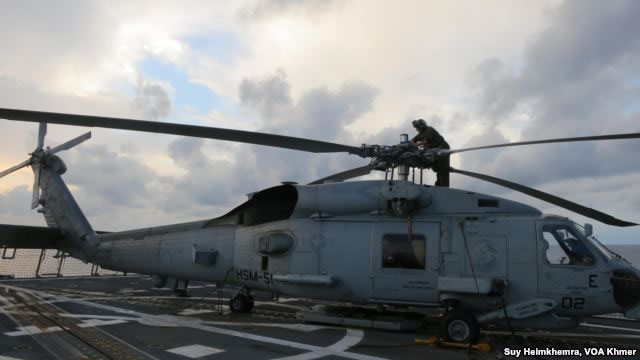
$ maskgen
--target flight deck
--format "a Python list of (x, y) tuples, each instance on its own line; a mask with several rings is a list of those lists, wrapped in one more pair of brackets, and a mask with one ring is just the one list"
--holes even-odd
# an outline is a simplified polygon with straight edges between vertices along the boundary
[[(438, 311), (425, 312), (424, 326), (408, 331), (304, 322), (299, 314), (319, 309), (318, 303), (309, 300), (283, 297), (275, 298), (270, 293), (254, 292), (256, 304), (251, 314), (231, 314), (226, 305), (229, 298), (237, 290), (232, 287), (218, 288), (210, 283), (190, 283), (188, 297), (177, 296), (171, 289), (153, 289), (150, 276), (94, 276), (92, 277), (0, 280), (0, 359), (235, 359), (355, 359), (362, 360), (385, 359), (485, 359), (516, 358), (504, 355), (506, 349), (580, 349), (584, 358), (592, 358), (583, 353), (585, 348), (596, 348), (635, 351), (636, 356), (602, 356), (593, 358), (612, 359), (640, 359), (640, 322), (611, 317), (587, 318), (578, 328), (564, 332), (517, 332), (515, 337), (508, 329), (493, 327), (482, 332), (481, 340), (491, 345), (491, 352), (481, 352), (445, 347), (438, 348), (416, 344), (415, 339), (425, 339), (437, 335)], [(539, 359), (579, 358), (570, 356), (538, 356)], [(400, 310), (395, 311), (414, 314), (416, 309)], [(354, 316), (364, 318), (363, 312), (354, 312)]]

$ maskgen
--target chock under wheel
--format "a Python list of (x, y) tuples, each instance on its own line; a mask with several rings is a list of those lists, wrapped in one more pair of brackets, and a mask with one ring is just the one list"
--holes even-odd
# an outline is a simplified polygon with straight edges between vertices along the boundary
[(480, 352), (489, 352), (491, 349), (489, 344), (485, 342), (478, 342), (474, 344), (466, 343), (462, 343), (446, 341), (441, 341), (439, 337), (434, 336), (426, 339), (415, 339), (415, 343), (435, 347), (450, 347), (457, 348), (468, 349)]

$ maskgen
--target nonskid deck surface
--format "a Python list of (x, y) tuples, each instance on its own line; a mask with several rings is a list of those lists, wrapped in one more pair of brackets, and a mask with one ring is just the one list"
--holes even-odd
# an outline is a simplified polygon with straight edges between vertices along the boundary
[[(588, 319), (579, 328), (565, 332), (527, 332), (513, 338), (506, 329), (490, 329), (483, 333), (483, 339), (493, 345), (490, 353), (469, 353), (465, 350), (429, 347), (415, 344), (414, 339), (437, 335), (437, 326), (428, 326), (418, 332), (399, 332), (301, 323), (294, 315), (300, 310), (307, 310), (317, 304), (307, 300), (283, 298), (274, 301), (269, 293), (254, 293), (256, 304), (252, 314), (230, 314), (226, 306), (227, 299), (236, 291), (232, 288), (217, 289), (214, 284), (192, 283), (189, 289), (190, 297), (176, 297), (171, 290), (151, 289), (150, 278), (134, 276), (120, 277), (62, 278), (0, 281), (0, 360), (17, 359), (274, 359), (284, 358), (292, 360), (321, 358), (328, 359), (417, 359), (421, 358), (446, 359), (494, 359), (501, 356), (505, 347), (513, 349), (531, 348), (582, 349), (586, 347), (609, 347), (613, 344), (620, 349), (640, 348), (640, 322), (599, 318)], [(639, 350), (637, 356), (620, 358), (640, 358)]]

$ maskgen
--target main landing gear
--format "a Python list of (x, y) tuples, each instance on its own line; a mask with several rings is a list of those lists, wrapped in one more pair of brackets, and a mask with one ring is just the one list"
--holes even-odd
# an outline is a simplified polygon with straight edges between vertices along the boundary
[(251, 311), (254, 305), (254, 298), (250, 293), (251, 289), (244, 286), (239, 289), (237, 293), (230, 298), (229, 303), (229, 308), (231, 312), (236, 313), (247, 313)]
[(463, 343), (473, 343), (478, 339), (479, 333), (479, 326), (477, 321), (473, 315), (466, 311), (454, 309), (446, 313), (442, 319), (439, 326), (439, 333), (441, 338), (445, 341), (453, 341)]

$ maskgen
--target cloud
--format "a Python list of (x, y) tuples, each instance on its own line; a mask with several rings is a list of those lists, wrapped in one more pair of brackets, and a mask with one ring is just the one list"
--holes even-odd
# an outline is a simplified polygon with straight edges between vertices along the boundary
[[(507, 142), (505, 127), (520, 134), (511, 140), (527, 140), (635, 132), (639, 132), (640, 116), (637, 105), (639, 85), (634, 75), (640, 63), (640, 39), (626, 35), (639, 33), (640, 27), (634, 16), (640, 9), (640, 4), (633, 1), (620, 1), (611, 6), (595, 1), (566, 1), (549, 13), (546, 28), (531, 38), (524, 50), (522, 66), (497, 58), (489, 58), (477, 65), (469, 78), (477, 104), (475, 117), (486, 119), (483, 132), (470, 139), (463, 147)], [(460, 154), (462, 168), (477, 171), (535, 187), (624, 219), (637, 222), (640, 205), (630, 194), (637, 193), (640, 141), (624, 140), (528, 146), (478, 151)], [(464, 180), (465, 188), (497, 194), (538, 206), (544, 211), (566, 215), (579, 221), (592, 221), (526, 196), (475, 180)], [(601, 225), (603, 232), (617, 242), (629, 241), (631, 234), (619, 232), (612, 227)], [(618, 238), (611, 234), (624, 234)]]
[(18, 186), (6, 192), (0, 194), (0, 214), (2, 217), (2, 223), (9, 224), (16, 219), (31, 219), (28, 222), (29, 225), (42, 225), (45, 221), (39, 217), (31, 216), (35, 211), (31, 210), (30, 208), (32, 193), (31, 186), (22, 185), (24, 186)]
[(187, 210), (195, 204), (203, 206), (225, 206), (229, 208), (244, 198), (244, 193), (239, 193), (234, 187), (235, 180), (233, 173), (237, 170), (233, 167), (240, 165), (224, 159), (213, 159), (204, 152), (204, 144), (206, 140), (201, 139), (183, 138), (170, 143), (168, 149), (169, 154), (175, 163), (187, 171), (183, 176), (175, 177), (165, 184), (167, 190), (166, 197), (163, 201), (163, 208), (171, 208), (178, 211)]
[(267, 18), (284, 14), (289, 14), (293, 13), (312, 17), (321, 14), (331, 7), (344, 2), (343, 0), (259, 0), (253, 4), (245, 6), (238, 11), (239, 18), (245, 21), (260, 20)]
[(169, 95), (170, 89), (169, 90), (164, 86), (159, 83), (155, 83), (139, 78), (136, 90), (136, 96), (133, 102), (134, 106), (142, 115), (143, 119), (159, 120), (167, 117), (171, 110), (171, 100)]
[[(4, 3), (0, 4), (0, 53), (4, 54), (0, 63), (0, 75), (19, 74), (21, 81), (36, 84), (43, 89), (70, 94), (84, 94), (98, 90), (101, 86), (109, 81), (104, 72), (109, 66), (109, 59), (103, 56), (115, 47), (115, 36), (113, 29), (116, 25), (116, 21), (102, 3), (94, 1), (87, 1), (77, 4), (70, 1), (64, 1), (56, 3), (43, 3), (27, 0), (16, 4)], [(16, 56), (5, 56), (8, 54), (20, 54)]]
[(104, 207), (115, 205), (128, 206), (132, 208), (140, 208), (146, 206), (148, 199), (152, 198), (154, 194), (148, 189), (148, 181), (156, 176), (152, 170), (135, 159), (120, 155), (110, 149), (105, 145), (98, 145), (84, 144), (75, 151), (69, 151), (64, 157), (66, 164), (70, 170), (64, 178), (68, 183), (93, 196), (95, 201), (100, 203)]
[[(363, 82), (344, 82), (336, 91), (323, 87), (313, 88), (303, 93), (297, 100), (290, 95), (290, 87), (285, 73), (280, 69), (276, 73), (265, 78), (244, 78), (239, 89), (241, 102), (247, 109), (257, 112), (264, 119), (264, 124), (258, 131), (350, 144), (360, 144), (345, 128), (373, 109), (378, 90)], [(364, 161), (344, 154), (333, 155), (323, 154), (311, 154), (294, 151), (261, 147), (253, 147), (253, 157), (244, 157), (241, 163), (248, 166), (247, 161), (255, 162), (243, 170), (251, 172), (251, 168), (257, 169), (254, 175), (263, 179), (262, 184), (274, 185), (283, 180), (307, 182), (344, 170)], [(270, 183), (263, 180), (269, 179)]]
[[(494, 120), (489, 131), (495, 133), (495, 128), (514, 119), (523, 108), (529, 109), (530, 122), (521, 132), (522, 140), (552, 138), (638, 131), (637, 97), (638, 85), (630, 85), (628, 76), (638, 69), (640, 61), (640, 41), (634, 37), (628, 39), (624, 34), (640, 33), (640, 24), (633, 15), (640, 10), (640, 3), (633, 1), (621, 1), (610, 7), (596, 1), (568, 1), (559, 6), (549, 17), (548, 27), (533, 38), (525, 50), (524, 66), (518, 71), (506, 65), (503, 61), (493, 58), (480, 63), (472, 75), (472, 82), (478, 91), (479, 113)], [(636, 155), (640, 150), (639, 142), (618, 141), (531, 146), (501, 151), (486, 167), (495, 174), (532, 185), (569, 178), (601, 176), (631, 172), (640, 167), (640, 161)]]
[(148, 226), (182, 222), (219, 216), (244, 199), (244, 194), (231, 191), (231, 183), (227, 172), (232, 166), (228, 163), (208, 159), (202, 152), (202, 140), (184, 138), (170, 143), (168, 150), (173, 160), (186, 170), (185, 174), (161, 175), (146, 165), (143, 153), (141, 158), (121, 155), (112, 151), (106, 145), (87, 145), (77, 151), (72, 151), (65, 155), (65, 161), (69, 169), (64, 178), (87, 217), (96, 229), (112, 231), (138, 228), (142, 222)]
[(281, 68), (272, 76), (262, 79), (243, 79), (239, 88), (239, 93), (240, 103), (244, 106), (258, 112), (264, 118), (273, 120), (284, 111), (291, 107), (292, 102), (289, 85), (286, 78), (286, 74)]
[[(246, 193), (277, 184), (284, 179), (310, 181), (317, 160), (309, 162), (286, 150), (185, 138), (173, 140), (164, 148), (156, 149), (166, 153), (177, 166), (183, 169), (184, 173), (161, 175), (146, 163), (151, 156), (145, 142), (149, 141), (157, 148), (163, 146), (163, 141), (156, 135), (139, 142), (140, 134), (96, 129), (92, 141), (60, 154), (70, 170), (63, 176), (83, 210), (95, 228), (103, 230), (120, 230), (147, 225), (157, 225), (218, 216), (246, 199)], [(284, 133), (295, 128), (299, 117), (293, 117), (293, 113), (318, 114), (323, 108), (317, 104), (329, 105), (331, 112), (327, 115), (337, 115), (339, 121), (334, 126), (350, 121), (349, 117), (369, 108), (372, 100), (367, 98), (370, 88), (346, 85), (342, 92), (330, 92), (325, 89), (317, 89), (287, 108), (284, 126), (279, 128), (272, 124), (277, 132)], [(93, 100), (69, 96), (53, 96), (29, 86), (10, 87), (16, 84), (8, 81), (5, 101), (23, 101), (27, 98), (42, 103), (45, 110), (50, 106), (55, 110), (80, 109), (74, 112), (91, 113), (102, 106)], [(12, 189), (3, 199), (11, 199), (6, 208), (27, 210), (5, 218), (14, 223), (42, 223), (41, 216), (28, 210), (30, 195), (26, 186)], [(54, 145), (82, 131), (73, 127), (49, 126), (47, 144)], [(12, 133), (23, 133), (26, 129), (35, 134), (36, 127), (29, 123), (4, 122), (3, 129), (16, 128)], [(122, 154), (112, 147), (126, 138), (135, 141), (135, 150)], [(127, 99), (119, 99), (103, 105), (108, 109), (114, 108), (127, 109)], [(20, 157), (32, 150), (35, 139), (31, 138), (19, 145), (25, 149)], [(239, 159), (235, 161), (217, 157), (215, 151), (221, 149), (224, 154), (231, 153)], [(261, 90), (255, 97), (269, 98), (272, 91), (267, 87), (255, 86)], [(322, 116), (316, 115), (314, 119), (321, 122)], [(260, 113), (260, 106), (250, 109)], [(324, 168), (328, 167), (328, 160), (323, 160)], [(357, 99), (357, 104), (345, 104)], [(339, 99), (343, 94), (348, 96), (343, 100)], [(28, 217), (20, 221), (20, 215)], [(21, 89), (18, 95), (14, 89)]]

